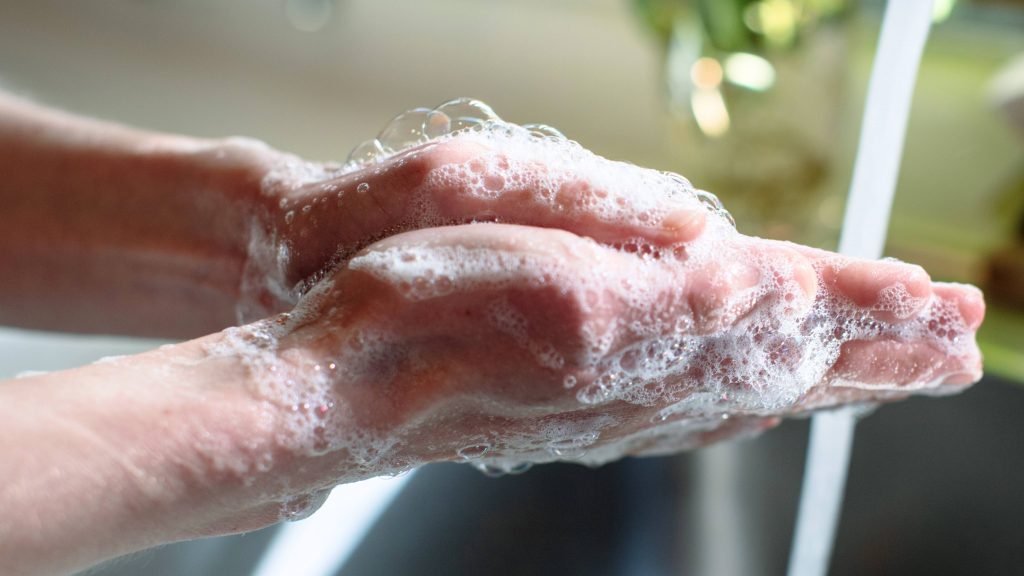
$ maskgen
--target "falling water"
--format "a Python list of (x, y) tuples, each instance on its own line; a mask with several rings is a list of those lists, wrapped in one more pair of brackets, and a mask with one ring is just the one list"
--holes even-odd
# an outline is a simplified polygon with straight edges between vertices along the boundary
[[(877, 259), (882, 255), (917, 70), (930, 27), (934, 0), (890, 0), (886, 7), (869, 85), (858, 152), (838, 251), (851, 256)], [(827, 573), (847, 472), (855, 422), (852, 412), (842, 410), (814, 416), (797, 521), (789, 565), (789, 576), (821, 576)]]

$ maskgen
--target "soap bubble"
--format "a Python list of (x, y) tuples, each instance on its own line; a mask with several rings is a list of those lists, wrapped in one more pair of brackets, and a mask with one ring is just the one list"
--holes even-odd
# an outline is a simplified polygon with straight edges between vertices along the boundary
[(427, 114), (422, 127), (423, 134), (429, 139), (438, 138), (447, 134), (451, 131), (451, 119), (444, 112), (433, 110)]
[(467, 98), (457, 98), (444, 103), (433, 110), (443, 113), (452, 120), (453, 131), (458, 129), (455, 122), (462, 121), (474, 121), (479, 124), (489, 121), (497, 121), (501, 119), (490, 106), (478, 100)]
[(347, 160), (347, 164), (354, 166), (360, 166), (378, 161), (386, 156), (386, 152), (380, 142), (374, 138), (363, 142), (355, 147), (350, 153)]
[(431, 110), (426, 108), (415, 108), (399, 115), (392, 119), (388, 124), (378, 135), (376, 139), (385, 152), (398, 152), (427, 141), (423, 128)]
[(521, 126), (528, 131), (532, 135), (543, 138), (548, 138), (565, 139), (565, 136), (558, 130), (553, 127), (543, 124), (525, 124)]

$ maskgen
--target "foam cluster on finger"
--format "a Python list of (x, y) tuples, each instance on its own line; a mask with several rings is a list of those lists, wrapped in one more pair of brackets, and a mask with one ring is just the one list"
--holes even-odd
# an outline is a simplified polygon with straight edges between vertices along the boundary
[[(477, 145), (482, 151), (469, 160), (441, 165), (429, 174), (424, 184), (424, 190), (450, 189), (458, 197), (490, 203), (514, 193), (524, 212), (551, 222), (597, 221), (640, 230), (656, 229), (662, 226), (667, 216), (678, 210), (706, 210), (717, 217), (731, 222), (731, 218), (713, 195), (697, 190), (684, 178), (676, 174), (640, 168), (626, 163), (611, 163), (564, 137), (538, 133), (514, 124), (492, 121), (475, 129), (448, 136), (464, 145)], [(429, 203), (431, 196), (423, 193), (420, 201)]]
[[(390, 223), (386, 234), (475, 220), (515, 222), (526, 220), (542, 226), (623, 228), (629, 230), (661, 230), (679, 225), (665, 218), (681, 212), (707, 212), (712, 218), (734, 225), (732, 218), (715, 195), (694, 188), (687, 179), (677, 174), (646, 169), (624, 163), (610, 163), (548, 126), (537, 124), (520, 125), (502, 120), (488, 105), (474, 99), (458, 98), (432, 108), (412, 109), (393, 118), (377, 136), (357, 145), (342, 166), (310, 166), (296, 158), (287, 158), (262, 182), (266, 195), (332, 178), (357, 178), (354, 193), (361, 196), (371, 191), (370, 180), (445, 145), (480, 151), (467, 159), (433, 165), (424, 179), (407, 192), (410, 201), (397, 221)], [(323, 189), (337, 194), (298, 198), (282, 197), (278, 206), (280, 223), (289, 233), (253, 227), (238, 314), (240, 321), (256, 320), (267, 307), (260, 299), (293, 303), (331, 270), (362, 248), (358, 242), (337, 245), (336, 257), (319, 272), (293, 286), (285, 285), (284, 274), (293, 255), (285, 236), (308, 234), (308, 229), (345, 204), (346, 191), (336, 184), (323, 184)], [(438, 206), (439, 201), (476, 207), (464, 210)]]
[[(643, 169), (623, 163), (610, 164), (550, 126), (539, 124), (519, 125), (503, 120), (485, 103), (470, 98), (457, 98), (431, 109), (423, 108), (412, 109), (393, 118), (377, 136), (358, 145), (350, 154), (344, 169), (348, 171), (371, 170), (404, 151), (431, 143), (438, 144), (455, 139), (479, 146), (483, 153), (465, 162), (457, 162), (440, 166), (429, 175), (425, 188), (447, 188), (477, 199), (495, 199), (511, 192), (526, 192), (530, 208), (570, 217), (584, 216), (643, 227), (656, 226), (672, 210), (697, 202), (732, 224), (732, 218), (713, 194), (694, 189), (688, 180), (677, 174)], [(419, 200), (430, 203), (429, 196)]]

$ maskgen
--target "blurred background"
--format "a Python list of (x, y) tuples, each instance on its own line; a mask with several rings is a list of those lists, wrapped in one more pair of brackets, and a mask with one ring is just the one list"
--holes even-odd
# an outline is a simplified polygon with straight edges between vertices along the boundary
[[(338, 161), (398, 112), (464, 95), (482, 99), (509, 121), (548, 123), (601, 155), (680, 173), (722, 198), (743, 232), (835, 249), (882, 6), (876, 1), (828, 0), (124, 0), (65, 2), (0, 0), (0, 86), (57, 107), (149, 128), (204, 136), (247, 135), (310, 158)], [(1024, 1), (936, 0), (934, 24), (916, 89), (886, 254), (923, 265), (937, 279), (976, 283), (986, 291), (990, 309), (981, 337), (988, 375), (982, 383), (957, 398), (912, 400), (879, 410), (859, 426), (832, 574), (1006, 574), (1024, 571), (1024, 224)], [(339, 566), (338, 574), (782, 574), (788, 552), (806, 443), (807, 423), (796, 420), (758, 439), (671, 458), (631, 459), (595, 470), (573, 465), (546, 465), (523, 475), (490, 480), (465, 466), (437, 465), (419, 471)], [(171, 546), (106, 566), (96, 574), (251, 574), (280, 527), (253, 534)], [(153, 347), (158, 342), (1, 331), (0, 378), (28, 369), (52, 370)]]

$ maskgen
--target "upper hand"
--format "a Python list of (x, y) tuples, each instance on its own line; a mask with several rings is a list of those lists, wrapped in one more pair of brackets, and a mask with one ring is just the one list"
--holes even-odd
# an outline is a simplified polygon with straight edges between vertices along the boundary
[(609, 244), (621, 244), (639, 240), (660, 246), (691, 240), (702, 231), (707, 213), (692, 210), (692, 199), (684, 195), (623, 195), (600, 187), (588, 172), (586, 162), (622, 167), (627, 165), (608, 162), (579, 149), (583, 162), (578, 166), (553, 167), (542, 146), (528, 147), (491, 146), (466, 138), (457, 137), (441, 142), (431, 142), (356, 171), (342, 172), (286, 157), (274, 164), (264, 182), (268, 208), (266, 237), (252, 246), (250, 255), (258, 289), (249, 292), (247, 321), (290, 308), (298, 297), (335, 264), (342, 262), (375, 241), (406, 231), (445, 225), (490, 221), (562, 229)]

